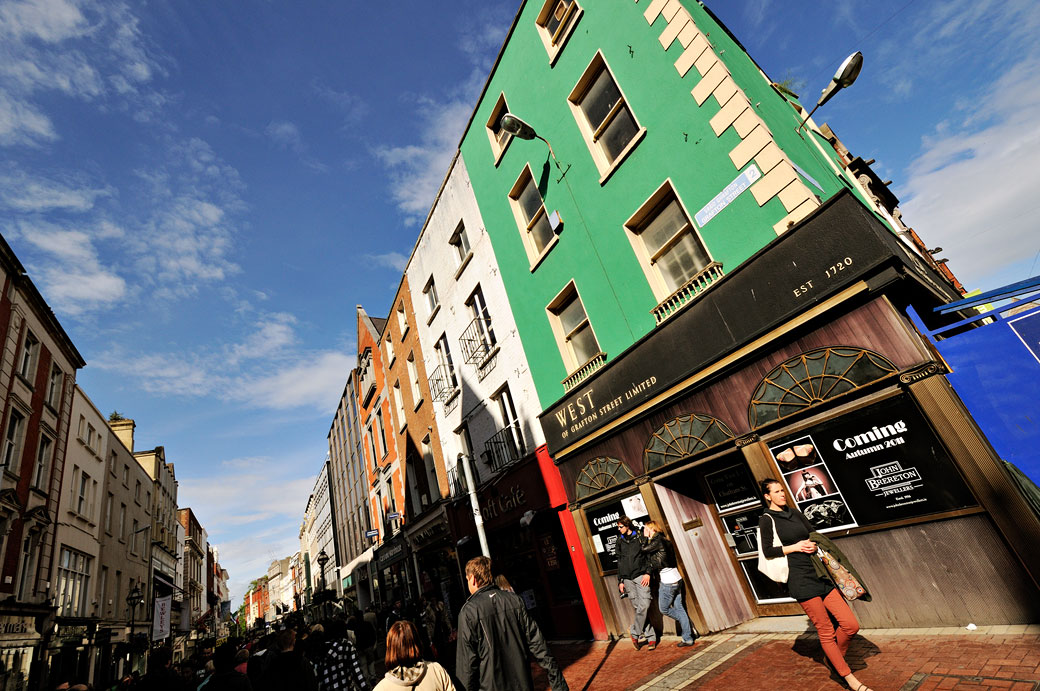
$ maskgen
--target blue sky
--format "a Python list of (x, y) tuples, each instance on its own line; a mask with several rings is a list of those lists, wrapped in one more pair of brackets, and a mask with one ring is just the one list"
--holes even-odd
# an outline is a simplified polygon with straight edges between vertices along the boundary
[[(354, 305), (382, 314), (517, 6), (515, 2), (139, 2), (79, 0), (1, 0), (0, 5), (0, 230), (15, 249), (88, 362), (78, 380), (102, 412), (116, 410), (137, 421), (138, 448), (163, 445), (179, 476), (181, 506), (192, 506), (222, 553), (235, 601), (271, 560), (294, 551), (305, 502), (326, 451), (326, 433), (355, 348)], [(1032, 228), (1040, 176), (1031, 158), (1040, 142), (1040, 4), (1024, 0), (882, 0), (870, 3), (751, 0), (711, 4), (773, 80), (792, 78), (809, 102), (849, 52), (865, 52), (861, 80), (818, 112), (855, 154), (871, 159), (903, 201), (904, 219), (932, 245), (942, 245), (953, 269), (969, 287), (991, 287), (1035, 275), (1040, 236)], [(587, 12), (621, 0), (586, 0)]]

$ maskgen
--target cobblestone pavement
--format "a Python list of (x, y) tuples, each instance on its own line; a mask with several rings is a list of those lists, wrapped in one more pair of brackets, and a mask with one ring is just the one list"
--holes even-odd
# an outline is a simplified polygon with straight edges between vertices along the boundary
[[(677, 689), (700, 689), (716, 691), (794, 690), (822, 691), (846, 688), (842, 680), (827, 667), (815, 633), (798, 626), (778, 631), (757, 623), (699, 639), (695, 648), (676, 648), (677, 638), (666, 638), (655, 651), (635, 650), (629, 641), (552, 644), (572, 691), (661, 691)], [(961, 629), (880, 629), (863, 631), (853, 642), (847, 659), (859, 679), (876, 691), (984, 690), (1040, 691), (1040, 626), (983, 627), (971, 632)], [(536, 668), (536, 688), (548, 688), (542, 669)]]

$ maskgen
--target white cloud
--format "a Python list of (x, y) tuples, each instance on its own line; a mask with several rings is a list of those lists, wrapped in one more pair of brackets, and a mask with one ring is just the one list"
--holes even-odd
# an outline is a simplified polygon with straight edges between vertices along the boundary
[(86, 19), (76, 4), (65, 0), (23, 0), (0, 5), (0, 35), (5, 35), (10, 39), (38, 39), (44, 42), (51, 43), (82, 35), (87, 29)]
[(343, 126), (344, 130), (357, 123), (368, 111), (367, 105), (362, 98), (352, 93), (333, 89), (317, 78), (311, 81), (311, 87), (315, 94), (325, 101), (333, 105), (343, 116)]
[(420, 144), (410, 143), (376, 146), (372, 152), (388, 171), (391, 196), (409, 224), (418, 224), (425, 218), (456, 151), (464, 128), (510, 23), (500, 8), (486, 8), (466, 19), (457, 40), (457, 46), (472, 67), (470, 74), (459, 84), (445, 95), (412, 97)]
[(438, 102), (428, 98), (421, 98), (417, 103), (421, 121), (420, 128), (422, 144), (377, 147), (373, 152), (389, 171), (391, 183), (391, 196), (410, 224), (419, 223), (424, 219), (434, 199), (456, 150), (464, 127), (472, 110), (472, 103), (466, 99)]
[(58, 136), (50, 119), (34, 106), (8, 92), (0, 85), (0, 146), (37, 145), (42, 142), (55, 140)]
[(302, 137), (298, 126), (291, 122), (287, 121), (271, 121), (265, 129), (265, 134), (280, 147), (290, 149), (296, 151), (301, 151), (303, 147)]
[(1036, 191), (1040, 186), (1040, 172), (1032, 162), (1033, 153), (1040, 145), (1040, 57), (1033, 55), (1013, 66), (975, 99), (976, 106), (959, 123), (946, 123), (923, 141), (922, 152), (909, 168), (902, 204), (906, 218), (929, 243), (944, 246), (951, 268), (968, 286), (1039, 249), (1033, 221), (1037, 212)]
[(234, 344), (230, 350), (229, 362), (233, 365), (243, 360), (262, 358), (282, 351), (288, 347), (297, 343), (298, 339), (292, 326), (296, 323), (295, 317), (286, 313), (269, 314), (268, 320), (258, 324), (254, 332), (247, 337), (242, 343)]
[(303, 350), (298, 348), (299, 338), (293, 329), (297, 319), (285, 313), (261, 314), (250, 332), (238, 342), (191, 353), (177, 352), (133, 354), (118, 346), (92, 360), (92, 366), (119, 374), (150, 393), (191, 398), (213, 397), (255, 408), (273, 410), (306, 409), (326, 414), (336, 408), (348, 373), (357, 360), (345, 350)]
[(408, 257), (398, 252), (389, 252), (380, 254), (367, 254), (363, 256), (363, 259), (379, 266), (392, 269), (398, 272), (403, 272), (407, 265)]
[(111, 196), (112, 190), (106, 187), (97, 188), (85, 183), (79, 185), (73, 181), (63, 182), (30, 175), (9, 166), (6, 172), (0, 172), (0, 206), (22, 213), (48, 211), (53, 209), (76, 212), (85, 212), (93, 208), (97, 198)]
[(84, 0), (74, 3), (67, 0), (18, 0), (0, 4), (0, 145), (39, 145), (57, 138), (53, 123), (44, 113), (43, 98), (51, 98), (54, 93), (98, 104), (99, 108), (129, 110), (138, 121), (151, 121), (166, 98), (147, 86), (157, 74), (165, 74), (161, 56), (154, 56), (139, 28), (139, 21), (127, 3), (116, 0)]
[(301, 407), (315, 407), (324, 412), (330, 412), (335, 409), (348, 374), (354, 364), (355, 359), (342, 352), (327, 351), (312, 354), (267, 375), (241, 378), (231, 393), (233, 397), (243, 402), (271, 409), (285, 409)]
[(68, 229), (45, 222), (23, 222), (11, 227), (19, 237), (40, 251), (44, 257), (39, 266), (39, 281), (45, 289), (47, 299), (57, 309), (67, 314), (75, 316), (93, 308), (112, 306), (125, 298), (128, 292), (126, 281), (114, 271), (101, 263), (92, 236), (86, 232)]

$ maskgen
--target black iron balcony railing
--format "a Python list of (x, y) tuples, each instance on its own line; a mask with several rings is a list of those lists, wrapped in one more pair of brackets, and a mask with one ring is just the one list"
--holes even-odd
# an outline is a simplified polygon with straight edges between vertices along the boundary
[(449, 399), (457, 387), (455, 374), (452, 368), (448, 365), (440, 365), (434, 369), (429, 378), (429, 384), (432, 401), (445, 401)]
[(449, 487), (450, 495), (452, 499), (456, 499), (465, 496), (467, 491), (464, 473), (462, 469), (461, 462), (447, 470), (447, 476)]
[(496, 343), (496, 339), (490, 318), (477, 317), (469, 324), (460, 337), (460, 345), (462, 350), (464, 361), (468, 364), (480, 365), (490, 354)]
[(519, 460), (526, 454), (525, 446), (522, 433), (518, 422), (513, 422), (497, 432), (485, 442), (485, 458), (494, 472), (498, 472)]

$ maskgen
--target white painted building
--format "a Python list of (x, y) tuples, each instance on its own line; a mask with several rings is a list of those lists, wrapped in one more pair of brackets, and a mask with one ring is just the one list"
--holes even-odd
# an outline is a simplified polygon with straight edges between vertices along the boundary
[(544, 441), (537, 417), (541, 408), (498, 270), (495, 255), (470, 185), (469, 176), (461, 156), (456, 155), (406, 268), (431, 389), (444, 455), (453, 496), (461, 494), (464, 476), (456, 461), (460, 453), (471, 456), (478, 485), (521, 458), (528, 456)]
[(301, 556), (304, 562), (309, 565), (309, 589), (312, 597), (321, 587), (321, 569), (319, 565), (319, 555), (323, 550), (328, 557), (325, 572), (325, 586), (336, 591), (338, 597), (342, 595), (342, 587), (340, 579), (336, 577), (336, 563), (335, 532), (333, 526), (333, 511), (330, 496), (329, 474), (330, 460), (327, 454), (308, 501), (300, 534)]

